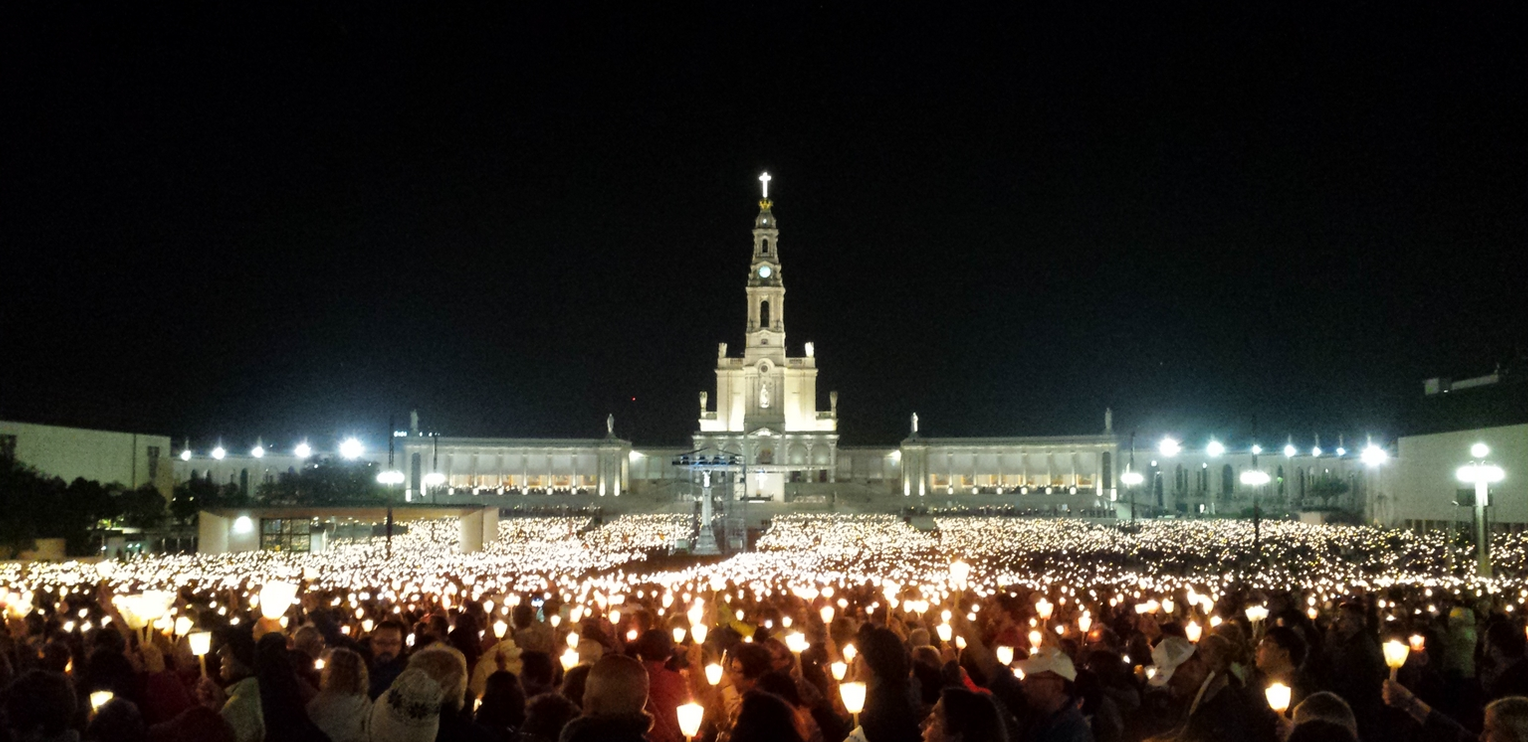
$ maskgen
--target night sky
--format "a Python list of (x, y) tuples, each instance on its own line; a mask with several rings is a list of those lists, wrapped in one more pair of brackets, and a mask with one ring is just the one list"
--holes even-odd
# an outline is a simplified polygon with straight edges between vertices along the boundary
[(434, 5), (402, 15), (386, 4), (313, 2), (276, 10), (273, 3), (56, 3), (0, 19), (0, 418), (166, 434), (237, 447), (357, 433), (377, 444), (416, 407), (426, 427), (447, 435), (600, 437), (612, 411), (620, 434), (643, 444), (682, 444), (695, 427), (698, 391), (713, 390), (716, 342), (742, 349), (744, 290), (761, 170), (773, 174), (791, 352), (816, 341), (821, 406), (838, 389), (843, 445), (895, 443), (916, 409), (925, 435), (1095, 434), (1112, 405), (1117, 430), (1247, 442), (1255, 424), (1262, 441), (1393, 434), (1426, 376), (1479, 376), (1527, 348), (1528, 57), (1516, 4), (1071, 3), (1063, 15), (979, 14), (951, 6), (626, 3), (578, 8), (557, 4)]

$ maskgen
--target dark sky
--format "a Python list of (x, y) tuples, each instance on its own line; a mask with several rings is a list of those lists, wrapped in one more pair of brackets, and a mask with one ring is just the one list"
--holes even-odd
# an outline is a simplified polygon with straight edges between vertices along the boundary
[(1097, 433), (1105, 405), (1115, 408), (1117, 429), (1245, 441), (1255, 420), (1262, 440), (1390, 433), (1426, 377), (1482, 374), (1527, 346), (1528, 208), (1528, 56), (1515, 3), (1077, 4), (1055, 15), (890, 4), (626, 3), (578, 8), (561, 3), (431, 7), (401, 15), (384, 3), (309, 3), (62, 3), (5, 12), (0, 50), (0, 417), (171, 434), (239, 446), (355, 432), (380, 443), (389, 417), (418, 407), (426, 425), (449, 435), (600, 436), (606, 412), (638, 443), (681, 443), (695, 427), (696, 392), (712, 388), (716, 342), (742, 346), (745, 281), (760, 170), (773, 173), (791, 349), (816, 341), (821, 401), (839, 389), (843, 444), (894, 443), (916, 409), (929, 436)]

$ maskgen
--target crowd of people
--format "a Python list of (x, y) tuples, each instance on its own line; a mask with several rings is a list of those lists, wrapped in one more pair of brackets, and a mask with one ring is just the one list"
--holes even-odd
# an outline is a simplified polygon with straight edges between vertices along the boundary
[[(184, 580), (156, 598), (154, 615), (139, 615), (153, 561), (120, 566), (133, 579), (107, 578), (108, 570), (76, 570), (78, 584), (0, 583), (6, 621), (0, 637), (0, 740), (332, 740), (336, 742), (405, 740), (731, 742), (773, 741), (1242, 742), (1467, 740), (1528, 742), (1528, 635), (1519, 616), (1528, 590), (1509, 580), (1362, 578), (1340, 565), (1283, 585), (1214, 572), (1211, 562), (1170, 578), (1123, 564), (1103, 570), (940, 556), (927, 535), (909, 540), (897, 520), (778, 519), (757, 553), (671, 573), (530, 580), (441, 573), (437, 583), (381, 588), (298, 568), (286, 581)], [(1280, 543), (1275, 530), (1270, 552), (1353, 556), (1352, 534), (1336, 534), (1332, 550)], [(952, 544), (991, 539), (991, 525), (948, 523)], [(1054, 541), (1065, 523), (1026, 523), (1003, 528)], [(1208, 542), (1197, 547), (1212, 556), (1228, 546)], [(904, 549), (920, 549), (911, 574)], [(877, 554), (904, 560), (878, 567)]]

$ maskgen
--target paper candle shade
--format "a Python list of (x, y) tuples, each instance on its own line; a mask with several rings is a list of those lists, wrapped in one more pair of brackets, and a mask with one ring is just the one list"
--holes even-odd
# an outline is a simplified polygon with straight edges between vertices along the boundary
[(1389, 640), (1383, 646), (1383, 651), (1386, 664), (1393, 670), (1398, 669), (1404, 665), (1409, 654), (1410, 649), (1406, 644), (1398, 640)]
[(713, 686), (718, 685), (722, 677), (723, 669), (721, 665), (713, 663), (705, 666), (705, 675), (709, 684)]
[(691, 636), (695, 643), (699, 644), (703, 644), (708, 634), (708, 627), (702, 623), (693, 625), (690, 631)]
[(1281, 683), (1275, 682), (1266, 688), (1265, 693), (1270, 708), (1281, 715), (1288, 709), (1291, 701), (1291, 688)]
[(265, 584), (260, 592), (260, 609), (263, 616), (274, 621), (286, 613), (297, 593), (297, 585), (291, 583), (278, 581)]
[(699, 731), (704, 714), (704, 707), (694, 702), (690, 702), (679, 706), (676, 709), (680, 730), (686, 738), (693, 738)]
[(996, 647), (995, 652), (998, 662), (1005, 666), (1010, 665), (1013, 661), (1014, 655), (1014, 651), (1013, 647), (1000, 645)]
[(189, 646), (192, 654), (199, 657), (207, 655), (210, 651), (212, 635), (210, 631), (196, 631), (187, 635)]
[(858, 714), (863, 710), (866, 694), (866, 683), (855, 681), (840, 684), (840, 693), (846, 710), (853, 714)]
[(846, 675), (848, 666), (843, 662), (833, 662), (830, 666), (831, 672), (835, 681), (842, 681)]

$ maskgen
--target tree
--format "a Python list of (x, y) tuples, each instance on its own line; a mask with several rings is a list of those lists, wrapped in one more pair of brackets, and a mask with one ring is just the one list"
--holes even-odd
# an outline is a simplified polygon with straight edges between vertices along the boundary
[(1333, 500), (1338, 500), (1349, 491), (1350, 487), (1349, 483), (1339, 477), (1329, 474), (1313, 479), (1307, 491), (1308, 498), (1320, 498), (1323, 507), (1330, 507)]
[(386, 489), (376, 481), (377, 465), (371, 462), (354, 462), (332, 459), (323, 459), (294, 473), (283, 473), (273, 482), (261, 484), (257, 490), (257, 497), (266, 504), (303, 505), (379, 502), (386, 498)]
[(177, 523), (184, 525), (193, 524), (199, 511), (209, 508), (220, 506), (223, 495), (218, 486), (204, 478), (193, 478), (175, 486), (170, 505), (170, 513)]
[(161, 494), (152, 485), (146, 484), (136, 489), (123, 491), (116, 495), (116, 508), (119, 514), (117, 520), (129, 527), (144, 529), (154, 528), (162, 524), (166, 517), (166, 504)]

